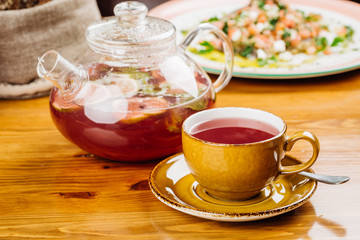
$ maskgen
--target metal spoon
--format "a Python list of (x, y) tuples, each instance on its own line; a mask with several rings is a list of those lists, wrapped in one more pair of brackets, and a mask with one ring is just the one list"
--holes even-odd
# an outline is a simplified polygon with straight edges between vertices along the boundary
[(324, 183), (337, 185), (335, 184), (341, 184), (346, 182), (350, 180), (350, 178), (346, 176), (331, 176), (327, 175), (315, 174), (302, 171), (304, 172), (299, 172), (298, 174), (313, 180), (315, 180)]

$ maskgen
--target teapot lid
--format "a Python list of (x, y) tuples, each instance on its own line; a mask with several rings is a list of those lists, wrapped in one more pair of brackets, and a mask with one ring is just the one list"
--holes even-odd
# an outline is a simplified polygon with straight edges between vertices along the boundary
[(133, 1), (126, 1), (120, 3), (115, 6), (114, 11), (115, 16), (105, 18), (94, 23), (89, 26), (86, 33), (86, 37), (89, 45), (94, 51), (113, 56), (122, 56), (128, 54), (130, 49), (131, 54), (134, 58), (134, 53), (139, 53), (140, 50), (145, 53), (144, 49), (156, 52), (162, 49), (166, 49), (170, 43), (173, 44), (175, 37), (175, 27), (168, 21), (158, 18), (147, 16), (148, 9), (144, 3)]

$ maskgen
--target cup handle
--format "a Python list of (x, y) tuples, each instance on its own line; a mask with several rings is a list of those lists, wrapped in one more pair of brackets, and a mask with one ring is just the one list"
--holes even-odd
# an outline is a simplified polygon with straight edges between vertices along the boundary
[(316, 136), (309, 132), (305, 131), (300, 131), (302, 132), (297, 132), (285, 141), (284, 150), (286, 151), (290, 151), (295, 143), (299, 140), (304, 140), (308, 141), (312, 145), (313, 151), (312, 157), (307, 161), (303, 163), (295, 165), (289, 166), (282, 166), (280, 162), (280, 164), (279, 170), (280, 168), (280, 174), (292, 174), (300, 172), (305, 170), (311, 167), (315, 162), (318, 156), (320, 149), (320, 145), (318, 140)]
[(231, 42), (230, 40), (224, 32), (215, 26), (208, 23), (204, 23), (199, 25), (196, 29), (187, 34), (184, 40), (180, 43), (180, 47), (181, 47), (185, 50), (199, 33), (204, 31), (208, 31), (213, 34), (217, 37), (222, 40), (222, 45), (224, 50), (225, 60), (225, 65), (224, 69), (219, 76), (216, 81), (212, 84), (216, 93), (223, 89), (229, 82), (232, 76), (233, 69), (234, 63), (234, 54)]

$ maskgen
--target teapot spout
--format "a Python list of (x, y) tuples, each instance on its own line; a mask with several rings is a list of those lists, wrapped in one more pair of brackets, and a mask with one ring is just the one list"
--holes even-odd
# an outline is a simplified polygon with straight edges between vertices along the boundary
[(88, 80), (88, 75), (84, 68), (75, 66), (64, 58), (55, 50), (51, 50), (43, 54), (43, 56), (38, 59), (37, 72), (40, 77), (45, 79), (51, 82), (55, 87), (59, 89), (62, 96), (70, 100), (74, 98), (81, 88), (84, 81)]

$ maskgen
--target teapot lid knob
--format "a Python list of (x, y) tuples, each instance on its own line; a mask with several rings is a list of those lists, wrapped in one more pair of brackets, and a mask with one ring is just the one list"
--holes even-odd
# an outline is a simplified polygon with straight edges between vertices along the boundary
[(96, 52), (121, 58), (135, 58), (145, 52), (158, 53), (169, 49), (169, 46), (176, 44), (176, 32), (173, 24), (163, 19), (147, 16), (148, 10), (145, 4), (135, 1), (126, 1), (118, 4), (114, 7), (114, 16), (101, 19), (88, 26), (86, 34), (86, 38), (90, 47)]
[(114, 8), (114, 14), (116, 17), (119, 23), (125, 24), (128, 25), (135, 25), (141, 23), (145, 18), (148, 12), (148, 9), (145, 4), (135, 1), (127, 1), (117, 4)]

